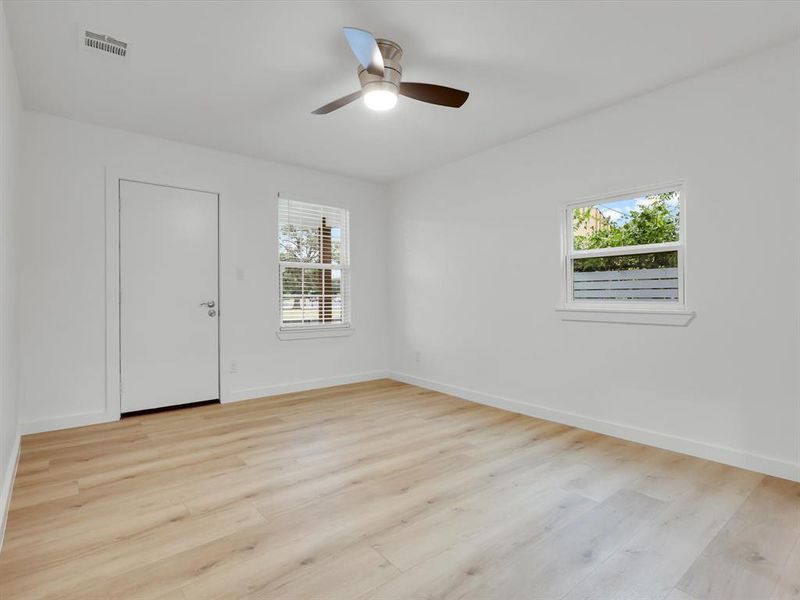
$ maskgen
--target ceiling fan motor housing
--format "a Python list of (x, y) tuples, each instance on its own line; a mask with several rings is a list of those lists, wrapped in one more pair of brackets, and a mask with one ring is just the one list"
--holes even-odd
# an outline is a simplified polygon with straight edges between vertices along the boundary
[(358, 70), (358, 75), (363, 94), (374, 90), (386, 90), (398, 95), (402, 74), (402, 68), (400, 64), (403, 53), (402, 48), (394, 42), (384, 39), (375, 39), (383, 58), (384, 66), (384, 75), (382, 76), (369, 74), (363, 66), (359, 65)]
[(360, 64), (357, 70), (361, 89), (329, 103), (311, 112), (318, 115), (328, 114), (349, 104), (362, 96), (365, 105), (375, 111), (386, 111), (394, 108), (400, 95), (426, 103), (460, 109), (469, 96), (468, 92), (444, 86), (417, 82), (402, 82), (402, 71), (401, 62), (404, 50), (396, 43), (386, 39), (377, 39), (368, 31), (351, 27), (344, 27), (344, 34), (351, 49)]

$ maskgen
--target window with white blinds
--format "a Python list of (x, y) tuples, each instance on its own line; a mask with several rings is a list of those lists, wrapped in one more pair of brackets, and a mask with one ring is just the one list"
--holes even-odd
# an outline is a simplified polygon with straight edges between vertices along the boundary
[(280, 329), (306, 329), (350, 327), (350, 317), (349, 213), (346, 209), (293, 200), (281, 197), (279, 203)]

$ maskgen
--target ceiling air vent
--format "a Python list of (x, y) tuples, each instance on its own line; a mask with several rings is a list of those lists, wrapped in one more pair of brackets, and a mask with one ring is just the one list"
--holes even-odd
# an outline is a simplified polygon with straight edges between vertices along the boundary
[(88, 30), (84, 30), (83, 41), (84, 48), (93, 50), (121, 58), (125, 58), (128, 47), (127, 43), (114, 38), (108, 35), (96, 33)]

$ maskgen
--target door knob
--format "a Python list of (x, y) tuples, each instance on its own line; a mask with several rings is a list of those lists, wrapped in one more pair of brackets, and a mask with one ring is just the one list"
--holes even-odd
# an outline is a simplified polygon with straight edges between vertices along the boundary
[(209, 300), (211, 301), (201, 303), (200, 306), (205, 306), (209, 308), (211, 308), (215, 307), (215, 301), (213, 300)]
[(208, 311), (208, 315), (211, 317), (212, 317), (216, 316), (217, 312), (215, 311), (217, 310), (211, 309)]

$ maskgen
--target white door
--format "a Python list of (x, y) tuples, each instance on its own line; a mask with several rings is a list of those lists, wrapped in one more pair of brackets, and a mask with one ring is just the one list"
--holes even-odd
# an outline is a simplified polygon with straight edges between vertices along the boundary
[(144, 183), (120, 180), (120, 308), (121, 412), (127, 412), (215, 399), (219, 399), (218, 342), (218, 195)]

